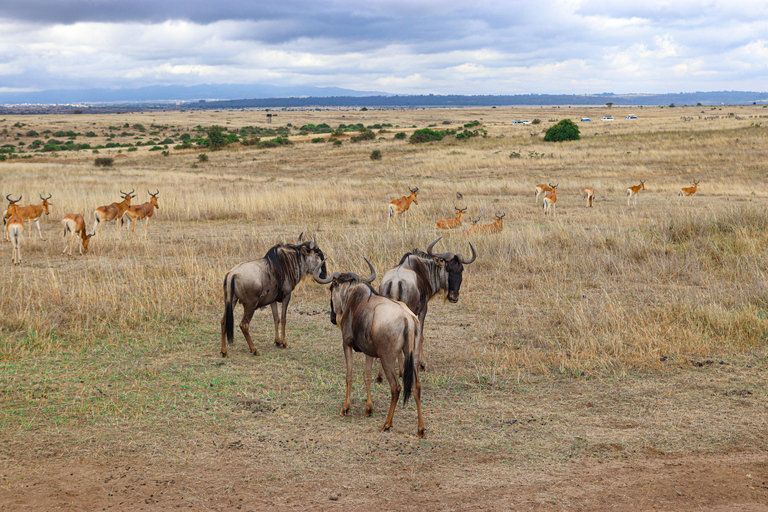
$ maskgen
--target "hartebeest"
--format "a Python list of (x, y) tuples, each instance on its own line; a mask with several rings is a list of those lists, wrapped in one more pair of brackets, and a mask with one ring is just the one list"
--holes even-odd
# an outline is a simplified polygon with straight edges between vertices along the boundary
[[(398, 214), (406, 214), (412, 202), (418, 206), (417, 196), (419, 192), (419, 187), (412, 189), (408, 188), (411, 192), (409, 196), (404, 196), (398, 199), (391, 201), (389, 205), (389, 212), (388, 225), (390, 221), (394, 224), (396, 224), (396, 218)], [(407, 215), (404, 219), (404, 224), (407, 229)]]
[(62, 219), (61, 223), (64, 230), (64, 237), (66, 242), (66, 246), (62, 252), (62, 254), (68, 253), (72, 257), (72, 242), (76, 235), (80, 238), (80, 255), (87, 253), (90, 239), (94, 234), (87, 234), (85, 220), (81, 214), (67, 214)]
[(556, 191), (559, 184), (554, 185), (550, 184), (551, 191), (546, 194), (543, 199), (543, 209), (545, 215), (549, 214), (556, 215), (556, 210), (555, 212), (557, 198)]
[(645, 190), (644, 183), (641, 179), (640, 185), (632, 186), (627, 189), (627, 205), (630, 206), (630, 199), (634, 197), (634, 201), (633, 202), (635, 206), (637, 203), (637, 197), (640, 190)]
[(499, 233), (503, 231), (503, 218), (505, 215), (504, 211), (500, 214), (496, 213), (495, 217), (495, 221), (489, 224), (477, 225), (472, 228), (473, 233), (488, 234)]
[(552, 189), (550, 185), (544, 184), (540, 184), (535, 187), (535, 200), (537, 204), (539, 195), (548, 193), (552, 191)]
[(346, 366), (346, 392), (341, 414), (347, 416), (351, 408), (351, 390), (353, 382), (353, 352), (362, 352), (367, 356), (364, 377), (367, 395), (365, 412), (369, 417), (373, 411), (373, 402), (371, 396), (371, 378), (373, 359), (380, 358), (381, 367), (390, 385), (391, 399), (389, 410), (382, 431), (387, 431), (392, 427), (394, 414), (401, 390), (396, 372), (396, 361), (399, 356), (403, 358), (401, 365), (403, 376), (403, 404), (406, 404), (412, 393), (416, 403), (418, 419), (417, 435), (424, 438), (425, 428), (421, 406), (421, 386), (415, 357), (420, 351), (420, 324), (415, 315), (402, 303), (378, 294), (370, 285), (377, 275), (369, 260), (365, 259), (370, 269), (371, 275), (365, 279), (354, 273), (344, 273), (334, 272), (329, 278), (322, 278), (317, 274), (321, 270), (319, 264), (312, 276), (320, 284), (330, 284), (331, 304), (331, 322), (341, 329)]
[(473, 256), (468, 259), (461, 255), (448, 252), (433, 254), (432, 250), (442, 237), (430, 243), (425, 253), (416, 249), (402, 257), (398, 265), (385, 273), (379, 287), (379, 293), (395, 300), (404, 302), (413, 313), (417, 315), (421, 328), (419, 362), (422, 369), (426, 367), (423, 355), (424, 324), (429, 301), (441, 291), (446, 290), (446, 300), (452, 303), (458, 302), (463, 275), (464, 266), (473, 263), (477, 256), (474, 246), (469, 243)]
[(456, 217), (451, 219), (443, 219), (439, 220), (436, 224), (436, 229), (446, 229), (444, 230), (459, 228), (462, 224), (462, 220), (463, 214), (467, 212), (467, 208), (461, 209), (454, 207), (456, 211)]
[(145, 219), (145, 239), (148, 239), (148, 224), (150, 219), (153, 215), (156, 208), (159, 209), (157, 198), (159, 194), (159, 190), (154, 194), (148, 191), (150, 197), (149, 201), (140, 205), (130, 206), (128, 208), (123, 215), (123, 217), (120, 222), (123, 223), (126, 216), (130, 221), (130, 227), (133, 234), (138, 240), (138, 237), (135, 232), (135, 225), (137, 220)]
[(136, 195), (132, 195), (134, 190), (126, 193), (121, 190), (120, 191), (123, 197), (122, 202), (114, 202), (109, 205), (99, 206), (94, 212), (95, 217), (94, 230), (93, 228), (94, 235), (100, 234), (101, 224), (107, 222), (115, 220), (117, 221), (118, 239), (120, 236), (120, 232), (122, 217), (123, 215), (131, 205), (131, 199), (136, 197)]
[(468, 222), (470, 225), (469, 229), (464, 230), (461, 232), (465, 235), (468, 235), (477, 233), (480, 227), (477, 223), (481, 220), (481, 216), (476, 219), (472, 219), (471, 217), (468, 217)]
[(8, 209), (9, 216), (5, 226), (5, 229), (12, 246), (12, 263), (15, 265), (19, 265), (22, 263), (20, 249), (24, 227), (23, 221), (17, 213), (18, 209), (17, 203), (22, 199), (22, 195), (16, 200), (12, 200), (9, 195), (5, 197), (10, 202)]
[(594, 190), (593, 187), (585, 187), (583, 191), (583, 199), (585, 199), (587, 203), (587, 207), (593, 207), (594, 194)]
[(682, 205), (684, 196), (691, 196), (691, 202), (693, 205), (695, 193), (696, 194), (699, 182), (694, 179), (693, 186), (689, 187), (683, 187), (678, 194)]
[[(234, 321), (234, 306), (239, 302), (243, 304), (243, 316), (239, 325), (252, 354), (259, 355), (259, 351), (254, 345), (249, 332), (249, 324), (256, 309), (271, 305), (275, 328), (275, 346), (287, 349), (285, 329), (287, 308), (294, 288), (306, 276), (311, 275), (316, 266), (322, 263), (322, 279), (326, 276), (323, 252), (319, 248), (315, 239), (303, 243), (301, 233), (296, 245), (279, 244), (272, 247), (262, 259), (239, 264), (228, 272), (224, 279), (224, 292), (225, 312), (221, 322), (222, 333), (221, 340), (221, 357), (227, 357), (227, 343), (233, 343)], [(282, 302), (282, 336), (279, 331), (280, 321), (277, 304)]]
[[(29, 237), (32, 238), (32, 222), (35, 222), (41, 240), (44, 240), (40, 228), (39, 221), (43, 213), (50, 215), (49, 206), (54, 204), (48, 201), (52, 196), (49, 194), (48, 198), (44, 198), (40, 195), (42, 201), (39, 205), (16, 206), (16, 214), (22, 221), (29, 221)], [(11, 214), (10, 204), (5, 213), (5, 218), (10, 218)]]

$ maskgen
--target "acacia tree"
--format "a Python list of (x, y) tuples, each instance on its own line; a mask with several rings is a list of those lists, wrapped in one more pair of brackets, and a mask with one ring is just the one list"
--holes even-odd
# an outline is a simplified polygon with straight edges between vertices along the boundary
[(214, 125), (206, 129), (206, 133), (208, 137), (209, 143), (209, 147), (213, 150), (218, 150), (226, 146), (228, 142), (227, 137), (224, 133), (226, 128)]

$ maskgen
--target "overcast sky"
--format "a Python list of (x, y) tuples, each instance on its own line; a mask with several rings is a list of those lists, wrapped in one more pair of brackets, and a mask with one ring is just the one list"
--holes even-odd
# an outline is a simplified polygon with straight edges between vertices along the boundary
[(243, 84), (305, 85), (407, 94), (480, 94), (640, 92), (656, 93), (725, 90), (765, 91), (768, 75), (768, 2), (741, 0), (541, 0), (537, 1), (367, 0), (258, 1), (236, 0), (0, 0), (0, 92), (33, 91), (64, 88), (137, 87), (152, 85)]

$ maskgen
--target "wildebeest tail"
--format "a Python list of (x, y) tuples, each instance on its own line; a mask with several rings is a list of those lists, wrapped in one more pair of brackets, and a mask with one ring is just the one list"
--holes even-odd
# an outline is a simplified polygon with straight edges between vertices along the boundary
[[(230, 279), (228, 274), (224, 281), (225, 309), (225, 330), (228, 344), (232, 344), (234, 340), (234, 293), (235, 275), (232, 275)], [(227, 281), (229, 277), (229, 283)]]
[(411, 331), (410, 327), (410, 322), (406, 319), (403, 334), (406, 340), (406, 353), (403, 371), (403, 406), (406, 405), (412, 393), (413, 385), (416, 373), (416, 363), (414, 356), (415, 341), (418, 337), (418, 322)]

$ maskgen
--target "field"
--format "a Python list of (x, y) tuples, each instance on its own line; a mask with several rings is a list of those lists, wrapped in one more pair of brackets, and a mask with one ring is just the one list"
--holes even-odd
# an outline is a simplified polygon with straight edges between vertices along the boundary
[[(27, 146), (47, 130), (93, 134), (90, 145), (135, 141), (138, 124), (175, 144), (109, 149), (31, 153), (0, 163), (0, 193), (36, 203), (39, 194), (52, 194), (52, 211), (22, 244), (23, 266), (11, 266), (9, 242), (0, 245), (0, 510), (366, 510), (374, 506), (405, 510), (768, 510), (767, 395), (768, 280), (768, 108), (753, 106), (650, 108), (495, 108), (404, 110), (280, 110), (270, 126), (263, 111), (178, 111), (95, 115), (7, 116), (0, 121), (2, 143)], [(239, 262), (259, 258), (276, 242), (292, 242), (301, 233), (315, 235), (332, 271), (365, 272), (364, 255), (381, 275), (407, 251), (443, 237), (435, 250), (468, 253), (471, 240), (479, 258), (466, 268), (458, 304), (433, 299), (425, 323), (426, 372), (421, 373), (427, 437), (417, 438), (415, 405), (397, 408), (392, 432), (380, 433), (390, 395), (387, 385), (374, 385), (374, 416), (364, 416), (363, 358), (359, 355), (351, 417), (341, 417), (345, 371), (339, 330), (328, 319), (328, 290), (307, 278), (295, 291), (288, 311), (288, 349), (275, 348), (270, 308), (256, 312), (250, 327), (262, 355), (251, 356), (238, 329), (227, 360), (219, 355), (223, 275)], [(135, 234), (107, 223), (85, 256), (65, 257), (60, 219), (67, 213), (83, 213), (91, 232), (94, 209), (134, 189), (141, 204), (157, 189), (160, 209)], [(293, 144), (271, 148), (234, 144), (218, 151), (175, 147), (182, 135), (215, 125), (228, 128), (289, 126)], [(484, 224), (505, 212), (502, 234), (466, 236), (460, 231), (438, 232), (433, 225), (459, 205)], [(379, 125), (376, 141), (311, 142), (328, 134), (300, 134), (299, 127), (320, 123)], [(426, 127), (459, 129), (475, 120), (486, 136), (413, 145), (393, 135)], [(561, 144), (543, 143), (543, 131), (561, 118), (598, 120), (580, 124), (582, 140)], [(419, 186), (418, 205), (410, 206), (407, 228), (387, 226), (387, 203)], [(559, 183), (556, 216), (545, 217), (533, 194), (536, 183)], [(700, 180), (699, 194), (681, 204), (677, 191)], [(626, 188), (646, 181), (635, 206), (627, 206)], [(587, 209), (580, 190), (595, 187), (595, 206)], [(510, 125), (515, 119), (541, 119), (540, 125)], [(115, 159), (111, 167), (94, 167), (96, 157)]]

